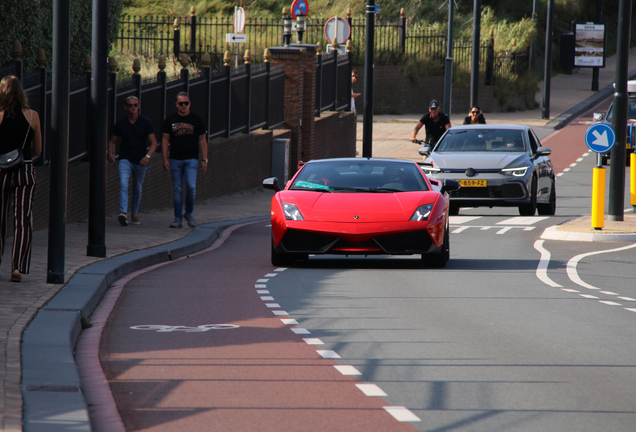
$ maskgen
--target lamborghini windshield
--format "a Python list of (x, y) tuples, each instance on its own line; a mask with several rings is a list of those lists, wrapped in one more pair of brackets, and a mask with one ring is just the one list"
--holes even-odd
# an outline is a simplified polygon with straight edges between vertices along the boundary
[(444, 137), (434, 149), (435, 153), (464, 152), (526, 152), (526, 145), (523, 137), (524, 133), (522, 130), (500, 129), (481, 129), (465, 129), (449, 130)]
[(305, 165), (291, 186), (289, 190), (310, 190), (322, 192), (361, 192), (382, 193), (420, 191), (429, 191), (428, 186), (419, 167), (415, 163), (387, 161), (361, 160), (356, 162), (346, 161), (334, 161), (309, 163)]

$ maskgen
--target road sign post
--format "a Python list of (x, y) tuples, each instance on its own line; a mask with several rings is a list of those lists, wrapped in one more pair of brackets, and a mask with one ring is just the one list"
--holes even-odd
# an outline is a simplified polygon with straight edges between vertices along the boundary
[[(234, 34), (226, 34), (226, 42), (231, 43), (246, 43), (246, 35), (242, 34), (244, 30), (245, 24), (245, 12), (243, 8), (235, 6), (235, 10), (233, 20)], [(235, 47), (235, 68), (238, 67), (238, 44)]]
[(597, 154), (597, 161), (598, 165), (593, 171), (592, 211), (591, 224), (592, 228), (600, 230), (604, 225), (605, 191), (606, 173), (601, 162), (602, 158), (601, 154), (609, 151), (614, 145), (616, 140), (616, 136), (613, 129), (607, 125), (600, 122), (589, 127), (585, 134), (585, 142), (588, 148)]

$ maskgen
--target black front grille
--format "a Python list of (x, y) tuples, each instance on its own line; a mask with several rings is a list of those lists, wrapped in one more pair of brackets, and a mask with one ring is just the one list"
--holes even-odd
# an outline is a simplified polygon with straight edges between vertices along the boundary
[(432, 243), (431, 239), (427, 231), (423, 230), (424, 231), (410, 232), (380, 237), (373, 238), (384, 251), (391, 254), (410, 253), (424, 253), (428, 251)]
[(517, 199), (524, 198), (524, 190), (520, 184), (506, 184), (499, 186), (475, 187), (463, 187), (456, 191), (449, 192), (449, 196), (452, 198), (494, 198)]
[(328, 236), (311, 232), (299, 231), (300, 230), (288, 229), (284, 237), (282, 243), (286, 251), (291, 252), (317, 252), (315, 253), (325, 252), (330, 248), (332, 244), (338, 241), (339, 237), (332, 236)]

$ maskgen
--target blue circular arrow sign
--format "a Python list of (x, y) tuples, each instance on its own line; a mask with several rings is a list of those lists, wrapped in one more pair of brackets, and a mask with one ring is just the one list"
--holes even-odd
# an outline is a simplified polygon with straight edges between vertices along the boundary
[(590, 150), (596, 153), (605, 153), (609, 151), (615, 143), (616, 137), (614, 130), (608, 125), (601, 123), (596, 123), (588, 128), (585, 134), (585, 143)]

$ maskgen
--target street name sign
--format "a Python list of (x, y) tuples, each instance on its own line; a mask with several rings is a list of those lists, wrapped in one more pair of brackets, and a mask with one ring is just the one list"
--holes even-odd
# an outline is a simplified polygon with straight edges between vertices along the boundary
[(603, 123), (598, 123), (589, 127), (585, 134), (585, 143), (590, 150), (596, 153), (605, 153), (609, 151), (615, 143), (616, 137), (614, 130), (609, 126)]

